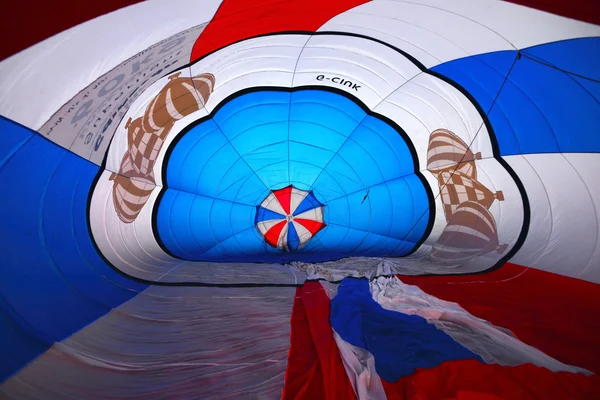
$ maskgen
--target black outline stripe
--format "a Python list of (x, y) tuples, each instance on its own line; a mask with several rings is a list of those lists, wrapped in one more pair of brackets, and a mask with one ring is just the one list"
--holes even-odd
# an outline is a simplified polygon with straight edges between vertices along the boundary
[[(192, 129), (202, 123), (214, 118), (214, 116), (220, 109), (233, 100), (244, 95), (252, 93), (269, 91), (290, 93), (311, 90), (318, 90), (337, 94), (349, 99), (357, 105), (369, 116), (376, 118), (389, 125), (403, 138), (412, 156), (414, 172), (419, 178), (423, 184), (430, 204), (435, 200), (430, 186), (426, 179), (420, 171), (418, 156), (415, 148), (408, 134), (394, 121), (387, 117), (372, 111), (361, 100), (356, 98), (349, 93), (340, 89), (334, 87), (314, 85), (307, 85), (305, 86), (289, 87), (261, 86), (242, 89), (228, 96), (221, 101), (210, 114), (191, 123), (179, 132), (176, 137), (170, 144), (166, 151), (163, 159), (161, 175), (163, 180), (163, 184), (152, 211), (152, 222), (153, 236), (163, 251), (170, 256), (176, 259), (187, 261), (200, 262), (209, 262), (201, 260), (188, 260), (172, 253), (166, 246), (158, 234), (158, 227), (157, 218), (159, 205), (168, 187), (167, 182), (167, 170), (168, 162), (174, 149), (179, 141)], [(420, 241), (416, 243), (411, 251), (406, 254), (409, 255), (415, 252), (431, 233), (435, 219), (436, 208), (430, 208), (428, 224)], [(248, 262), (258, 265), (273, 264), (265, 262)], [(327, 260), (327, 262), (333, 262), (344, 258)]]
[[(206, 54), (201, 57), (162, 76), (167, 76), (177, 71), (189, 68), (214, 53), (230, 46), (252, 39), (271, 36), (296, 35), (319, 36), (326, 35), (343, 36), (359, 38), (378, 43), (399, 53), (409, 60), (423, 72), (442, 80), (455, 88), (468, 98), (478, 111), (488, 131), (493, 151), (493, 156), (505, 169), (512, 177), (522, 197), (524, 215), (522, 228), (517, 240), (509, 252), (490, 268), (481, 271), (457, 274), (424, 274), (419, 276), (450, 276), (473, 275), (490, 272), (499, 268), (517, 253), (525, 242), (529, 230), (530, 220), (530, 204), (523, 184), (514, 170), (500, 155), (497, 138), (487, 115), (472, 95), (462, 86), (446, 76), (426, 68), (423, 64), (411, 55), (397, 47), (378, 39), (359, 34), (347, 32), (323, 31), (314, 32), (306, 31), (282, 31), (253, 36), (236, 41)], [(170, 252), (159, 237), (156, 220), (158, 207), (166, 189), (166, 166), (173, 150), (178, 141), (192, 128), (213, 117), (218, 110), (234, 98), (250, 93), (264, 90), (291, 92), (302, 90), (318, 90), (332, 92), (351, 99), (369, 115), (376, 117), (392, 126), (403, 138), (408, 146), (414, 161), (415, 173), (421, 180), (427, 192), (429, 204), (429, 220), (425, 231), (421, 239), (405, 257), (415, 252), (430, 235), (434, 225), (436, 208), (435, 201), (430, 185), (420, 170), (416, 151), (411, 140), (403, 129), (396, 123), (389, 118), (372, 111), (359, 99), (347, 92), (334, 87), (314, 85), (291, 87), (262, 86), (243, 89), (226, 97), (214, 108), (210, 114), (193, 122), (180, 131), (169, 146), (165, 155), (162, 168), (163, 185), (152, 210), (152, 223), (153, 235), (163, 251), (174, 258), (184, 260)], [(91, 232), (90, 214), (91, 197), (100, 176), (105, 169), (106, 155), (91, 188), (87, 206), (88, 228), (92, 242), (105, 262), (120, 273), (131, 279), (152, 285), (167, 286), (243, 287), (300, 287), (302, 284), (270, 284), (266, 283), (256, 284), (245, 283), (233, 284), (213, 284), (198, 282), (166, 282), (148, 281), (128, 275), (111, 264), (100, 251)], [(255, 263), (259, 265), (267, 263)]]

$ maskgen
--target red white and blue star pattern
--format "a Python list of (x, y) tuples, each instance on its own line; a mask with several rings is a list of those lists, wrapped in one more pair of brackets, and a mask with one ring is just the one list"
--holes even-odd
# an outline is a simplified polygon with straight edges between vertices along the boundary
[(266, 242), (271, 246), (288, 252), (303, 248), (325, 225), (323, 215), (324, 205), (317, 200), (312, 191), (306, 191), (298, 189), (290, 185), (284, 188), (272, 191), (258, 207), (256, 217), (256, 225), (257, 229)]

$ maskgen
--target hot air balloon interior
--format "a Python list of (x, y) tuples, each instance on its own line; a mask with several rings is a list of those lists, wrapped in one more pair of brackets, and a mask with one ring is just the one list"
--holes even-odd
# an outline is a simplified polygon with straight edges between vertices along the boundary
[(600, 399), (600, 5), (597, 1), (525, 0), (106, 0), (99, 2), (64, 1), (2, 4), (0, 56), (0, 398), (20, 400), (171, 399), (399, 400)]

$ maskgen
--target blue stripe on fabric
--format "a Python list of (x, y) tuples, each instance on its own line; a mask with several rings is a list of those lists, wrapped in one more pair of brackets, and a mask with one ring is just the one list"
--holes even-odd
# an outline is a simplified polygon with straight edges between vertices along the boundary
[(269, 220), (285, 219), (287, 217), (284, 215), (282, 215), (271, 210), (265, 208), (261, 206), (261, 207), (258, 208), (256, 220), (258, 222)]
[(368, 351), (374, 356), (377, 373), (388, 382), (394, 382), (402, 377), (410, 375), (418, 368), (433, 368), (446, 361), (474, 359), (484, 363), (480, 357), (452, 339), (449, 335), (433, 326), (420, 316), (410, 315), (384, 309), (371, 297), (368, 279), (345, 278), (339, 286), (336, 297), (331, 300), (331, 308), (330, 321), (333, 329), (347, 342)]
[(292, 251), (298, 249), (300, 241), (294, 225), (293, 223), (289, 223), (287, 224), (288, 228), (287, 241), (288, 248)]
[(600, 61), (600, 37), (560, 41), (536, 46), (522, 50), (522, 56), (517, 60), (517, 51), (505, 51), (473, 56), (451, 61), (434, 67), (433, 71), (446, 76), (465, 88), (475, 99), (488, 115), (498, 143), (499, 151), (502, 156), (521, 154), (578, 152), (600, 152), (600, 135), (594, 134), (600, 123), (600, 73), (597, 66)]
[[(322, 261), (351, 256), (374, 255), (402, 256), (413, 250), (426, 231), (429, 218), (427, 191), (414, 171), (414, 162), (409, 146), (395, 128), (366, 112), (350, 99), (339, 94), (320, 90), (301, 90), (290, 93), (272, 89), (242, 95), (223, 105), (213, 117), (191, 128), (172, 150), (167, 166), (167, 189), (158, 209), (157, 220), (158, 233), (165, 246), (176, 255), (193, 260), (230, 261), (233, 256), (239, 261), (263, 262)], [(339, 225), (341, 229), (323, 229), (302, 249), (289, 253), (264, 247), (265, 241), (256, 230), (255, 223), (267, 217), (257, 207), (271, 191), (281, 189), (290, 185), (300, 190), (313, 191), (296, 209), (294, 215), (325, 204), (325, 224)], [(237, 205), (213, 212), (217, 200)], [(191, 196), (201, 197), (196, 208), (191, 208)], [(317, 238), (320, 246), (311, 245)]]
[(0, 352), (3, 356), (0, 365), (0, 383), (55, 343), (66, 338), (133, 297), (148, 286), (127, 279), (113, 270), (98, 254), (89, 236), (87, 220), (87, 198), (99, 167), (58, 146), (32, 131), (4, 118), (0, 118), (0, 155), (10, 154), (0, 166), (0, 180), (3, 186), (3, 193), (0, 197), (0, 252), (1, 256), (0, 303), (2, 316), (0, 320)]
[(306, 211), (308, 211), (316, 208), (322, 206), (322, 204), (317, 200), (312, 192), (309, 192), (306, 196), (298, 206), (292, 215), (296, 216)]
[(523, 54), (533, 57), (539, 60), (550, 64), (570, 73), (600, 81), (600, 54), (600, 37), (589, 37), (585, 38), (578, 38), (534, 46), (522, 50)]

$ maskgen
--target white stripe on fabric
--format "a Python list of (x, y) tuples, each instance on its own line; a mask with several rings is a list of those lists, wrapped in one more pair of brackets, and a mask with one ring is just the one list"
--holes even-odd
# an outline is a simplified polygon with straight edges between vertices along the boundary
[(405, 284), (396, 277), (380, 277), (370, 282), (370, 288), (373, 299), (385, 309), (410, 315), (419, 315), (429, 323), (448, 334), (453, 339), (474, 353), (480, 355), (486, 363), (513, 366), (529, 363), (546, 368), (554, 372), (563, 371), (576, 373), (580, 372), (589, 375), (590, 372), (582, 368), (565, 364), (522, 342), (511, 334), (508, 330), (495, 326), (484, 320), (472, 315), (458, 304), (439, 299), (426, 293), (416, 286)]
[(334, 338), (339, 350), (340, 355), (349, 380), (359, 400), (386, 400), (387, 397), (380, 378), (375, 368), (375, 363), (374, 356), (366, 350), (355, 346), (342, 339), (336, 331), (332, 329)]
[(277, 245), (279, 248), (283, 248), (288, 249), (287, 246), (288, 246), (287, 239), (288, 229), (289, 223), (286, 223), (283, 228), (280, 234)]
[(490, 222), (489, 217), (489, 216), (483, 214), (478, 210), (474, 208), (468, 207), (460, 207), (460, 204), (459, 207), (461, 212), (466, 212), (477, 216), (483, 221), (484, 221), (490, 230), (495, 231), (496, 229), (494, 225)]
[(302, 202), (306, 197), (309, 193), (307, 191), (303, 191), (293, 188), (292, 189), (291, 195), (290, 214), (293, 214), (297, 208)]
[(267, 197), (261, 204), (262, 207), (269, 210), (277, 213), (284, 216), (287, 215), (285, 211), (274, 194), (271, 192)]
[(174, 101), (173, 96), (172, 98), (173, 91), (170, 87), (167, 91), (166, 96), (166, 101), (165, 105), (167, 110), (171, 117), (178, 120), (183, 118), (184, 116), (185, 115), (180, 114), (178, 110), (175, 108)]
[[(203, 107), (203, 100), (200, 99), (200, 94), (195, 87), (191, 84), (186, 82), (182, 82), (182, 86), (186, 88), (195, 98), (197, 102), (199, 110)], [(192, 107), (190, 104), (190, 108)], [(187, 110), (183, 110), (181, 111), (185, 111)]]
[(311, 210), (308, 210), (294, 217), (296, 219), (305, 219), (317, 221), (322, 223), (323, 221), (323, 206), (321, 206)]
[(147, 120), (151, 128), (155, 130), (155, 131), (160, 129), (161, 127), (156, 124), (153, 117), (155, 111), (154, 110), (159, 97), (160, 96), (156, 96), (151, 103), (150, 108), (147, 112), (148, 117)]
[(490, 242), (491, 238), (479, 231), (470, 227), (462, 225), (449, 225), (445, 228), (444, 232), (457, 232), (466, 234), (480, 238), (484, 239), (485, 240)]
[(257, 223), (257, 226), (261, 234), (264, 236), (268, 230), (270, 230), (273, 226), (282, 221), (282, 219), (273, 219), (271, 220), (267, 220)]

